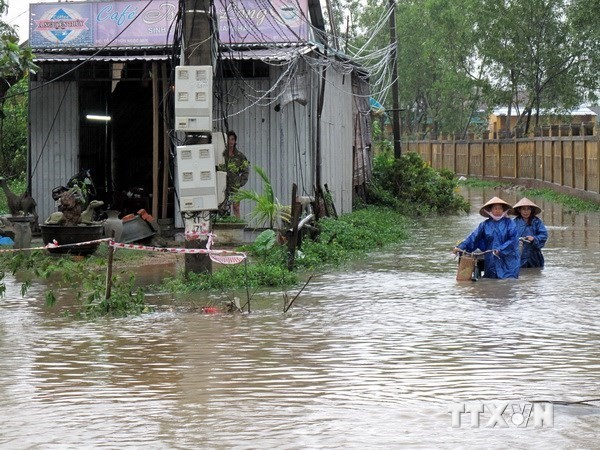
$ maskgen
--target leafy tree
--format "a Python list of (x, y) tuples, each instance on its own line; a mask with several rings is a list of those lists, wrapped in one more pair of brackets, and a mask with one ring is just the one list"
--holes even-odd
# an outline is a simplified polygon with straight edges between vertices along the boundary
[(27, 92), (28, 87), (26, 77), (11, 88), (8, 92), (8, 96), (4, 101), (0, 116), (0, 175), (6, 178), (22, 177), (25, 172), (27, 164), (27, 129), (28, 107), (28, 97), (25, 95), (13, 95), (16, 93), (23, 92)]
[[(34, 72), (36, 68), (32, 61), (33, 57), (31, 50), (25, 47), (21, 48), (18, 43), (19, 39), (16, 30), (12, 27), (4, 22), (0, 21), (0, 99), (3, 100), (11, 86), (21, 79), (25, 75), (29, 72)], [(0, 0), (0, 14), (5, 14), (8, 10), (8, 3), (4, 0)]]
[[(479, 37), (471, 25), (477, 2), (473, 0), (455, 0), (451, 2), (440, 0), (408, 0), (396, 4), (396, 32), (398, 52), (399, 100), (402, 116), (404, 135), (426, 131), (465, 132), (473, 114), (479, 107), (486, 84), (483, 79), (482, 62), (474, 50)], [(388, 1), (367, 1), (364, 13), (360, 15), (358, 31), (365, 34), (355, 40), (357, 45), (368, 41), (376, 28), (380, 34), (369, 42), (373, 47), (383, 47), (389, 44), (389, 27), (380, 28), (375, 26), (390, 6)], [(392, 105), (392, 100), (388, 97), (385, 104)]]
[[(30, 72), (35, 71), (36, 67), (32, 61), (33, 56), (29, 48), (21, 48), (16, 30), (4, 22), (0, 21), (0, 156), (1, 170), (3, 175), (17, 175), (23, 172), (25, 165), (24, 161), (26, 140), (26, 99), (17, 99), (12, 96), (21, 96), (19, 92), (26, 92), (26, 88), (23, 82), (18, 93), (14, 89), (11, 93), (12, 101), (8, 98), (7, 94), (15, 84)], [(0, 15), (8, 12), (8, 3), (4, 0), (0, 0)]]
[(547, 108), (567, 110), (579, 104), (585, 99), (593, 96), (598, 87), (597, 67), (599, 51), (598, 43), (597, 18), (589, 10), (595, 6), (587, 2), (564, 0), (531, 0), (526, 2), (509, 0), (501, 2), (494, 0), (482, 0), (478, 24), (482, 30), (489, 30), (483, 36), (483, 52), (492, 63), (492, 69), (488, 75), (502, 99), (521, 112), (518, 126), (527, 132), (531, 127), (532, 116), (535, 126), (539, 124), (541, 110)]
[[(428, 130), (465, 133), (474, 112), (484, 106), (508, 105), (521, 113), (521, 127), (526, 130), (539, 122), (541, 109), (550, 108), (565, 111), (583, 102), (596, 100), (600, 92), (600, 79), (597, 75), (600, 68), (600, 33), (597, 18), (600, 13), (600, 2), (580, 0), (441, 0), (397, 0), (396, 5), (396, 32), (398, 47), (399, 100), (405, 134)], [(366, 43), (373, 54), (389, 45), (389, 27), (378, 27), (389, 8), (389, 0), (367, 0), (361, 4), (361, 13), (353, 30), (351, 49), (360, 48)], [(383, 79), (390, 88), (389, 60), (384, 74), (378, 72), (382, 67), (380, 57), (371, 61), (365, 60), (360, 62), (372, 70), (371, 80), (375, 85)], [(377, 97), (389, 108), (392, 103), (388, 89), (387, 98)]]

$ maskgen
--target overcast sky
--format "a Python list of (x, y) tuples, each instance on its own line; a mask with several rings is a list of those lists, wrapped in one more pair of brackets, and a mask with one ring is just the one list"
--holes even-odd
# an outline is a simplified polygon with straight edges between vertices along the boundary
[(12, 26), (17, 26), (21, 43), (29, 38), (29, 3), (50, 3), (57, 2), (57, 0), (8, 0), (8, 13), (2, 17), (2, 20)]

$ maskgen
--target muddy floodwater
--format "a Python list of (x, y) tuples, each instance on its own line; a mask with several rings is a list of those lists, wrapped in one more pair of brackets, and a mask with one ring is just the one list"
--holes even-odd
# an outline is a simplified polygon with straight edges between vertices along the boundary
[[(524, 270), (518, 280), (485, 280), (456, 283), (456, 262), (449, 250), (482, 220), (476, 210), (495, 194), (514, 204), (520, 197), (518, 193), (475, 189), (465, 191), (473, 205), (471, 215), (430, 219), (419, 224), (408, 242), (376, 253), (344, 270), (324, 273), (313, 279), (288, 313), (283, 315), (281, 292), (254, 292), (251, 315), (203, 314), (196, 310), (171, 306), (138, 317), (81, 322), (45, 309), (43, 286), (33, 285), (23, 298), (18, 283), (7, 275), (7, 294), (0, 301), (0, 447), (10, 449), (81, 448), (287, 448), (597, 448), (600, 421), (600, 214), (575, 214), (555, 204), (534, 199), (544, 210), (542, 216), (549, 230), (545, 270)], [(197, 305), (216, 300), (198, 295)], [(153, 298), (158, 305), (166, 299)]]

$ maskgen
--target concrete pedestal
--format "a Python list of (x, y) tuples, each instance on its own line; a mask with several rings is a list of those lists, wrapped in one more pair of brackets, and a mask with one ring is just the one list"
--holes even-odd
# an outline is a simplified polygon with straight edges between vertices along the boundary
[(15, 235), (13, 249), (27, 249), (31, 247), (31, 241), (32, 237), (31, 224), (34, 219), (34, 216), (13, 216), (11, 217), (7, 217), (7, 219), (11, 224), (14, 230)]

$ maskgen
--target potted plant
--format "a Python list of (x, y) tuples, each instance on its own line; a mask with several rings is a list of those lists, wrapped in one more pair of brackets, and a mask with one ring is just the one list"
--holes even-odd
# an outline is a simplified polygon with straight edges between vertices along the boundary
[(236, 201), (249, 200), (255, 203), (254, 208), (249, 214), (249, 218), (259, 223), (268, 223), (268, 228), (273, 229), (279, 221), (285, 221), (289, 222), (290, 218), (290, 208), (281, 204), (275, 196), (272, 186), (269, 179), (264, 170), (258, 166), (254, 166), (254, 169), (263, 181), (263, 192), (261, 193), (252, 190), (240, 189), (234, 194), (233, 199)]
[(244, 230), (247, 224), (246, 221), (235, 216), (225, 215), (217, 215), (212, 227), (212, 231), (216, 236), (217, 242), (224, 244), (241, 244), (245, 243), (244, 236)]

